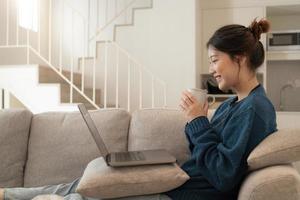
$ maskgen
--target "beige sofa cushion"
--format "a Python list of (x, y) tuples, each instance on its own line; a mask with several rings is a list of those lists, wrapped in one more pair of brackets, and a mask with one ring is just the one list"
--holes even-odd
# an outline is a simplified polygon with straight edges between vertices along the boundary
[(274, 166), (261, 169), (251, 173), (244, 181), (241, 187), (239, 194), (238, 200), (298, 200), (300, 197), (300, 177), (298, 173), (292, 166), (288, 165), (277, 165), (279, 166)]
[(184, 183), (189, 179), (189, 176), (176, 164), (148, 165), (140, 166), (122, 167), (114, 168), (107, 166), (102, 156), (90, 162), (84, 172), (76, 191), (84, 196), (104, 199), (109, 198), (115, 198), (131, 196), (153, 194), (165, 192), (178, 187)]
[(29, 110), (17, 110), (11, 109), (9, 110), (0, 110), (0, 159), (1, 157), (0, 166), (0, 187), (16, 187), (23, 186), (24, 166), (25, 166), (28, 138), (32, 114)]
[(140, 110), (133, 113), (131, 122), (130, 127), (128, 143), (128, 147), (129, 151), (141, 150), (158, 149), (163, 148), (167, 150), (177, 158), (179, 164), (181, 164), (189, 158), (190, 154), (188, 147), (188, 143), (184, 131), (186, 120), (183, 115), (179, 110), (157, 109), (143, 109), (145, 110)]
[[(25, 187), (38, 186), (72, 181), (81, 176), (87, 164), (95, 158), (101, 155), (81, 115), (77, 112), (64, 113), (62, 112), (45, 113), (36, 115), (33, 117), (28, 148), (28, 161), (26, 165), (24, 183)], [(91, 112), (91, 115), (97, 127), (101, 132), (104, 141), (107, 143), (109, 151), (127, 151), (127, 141), (130, 116), (126, 111), (113, 109), (111, 110), (103, 110)]]
[(247, 162), (248, 160), (249, 170), (253, 170), (264, 167), (278, 164), (282, 164), (291, 163), (300, 160), (300, 141), (299, 137), (300, 135), (300, 129), (288, 130), (290, 129), (284, 129), (270, 135), (266, 138), (253, 150), (249, 156)]

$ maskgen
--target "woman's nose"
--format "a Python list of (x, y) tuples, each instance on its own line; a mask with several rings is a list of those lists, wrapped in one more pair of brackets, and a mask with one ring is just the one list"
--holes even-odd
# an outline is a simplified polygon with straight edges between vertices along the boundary
[(209, 68), (209, 74), (214, 74), (215, 72), (214, 68), (210, 65)]

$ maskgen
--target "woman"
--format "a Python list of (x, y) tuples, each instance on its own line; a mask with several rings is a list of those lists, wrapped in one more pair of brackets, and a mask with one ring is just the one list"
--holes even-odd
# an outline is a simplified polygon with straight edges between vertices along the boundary
[[(274, 107), (266, 96), (264, 89), (258, 82), (256, 78), (256, 70), (264, 62), (264, 49), (262, 43), (259, 41), (261, 34), (267, 32), (269, 28), (269, 22), (261, 19), (258, 23), (255, 19), (250, 26), (246, 27), (239, 25), (227, 25), (217, 30), (207, 43), (210, 63), (210, 72), (216, 79), (221, 90), (233, 89), (236, 93), (237, 97), (231, 98), (222, 103), (215, 113), (210, 123), (207, 117), (208, 103), (201, 104), (187, 91), (183, 92), (180, 105), (188, 121), (185, 131), (188, 140), (191, 153), (191, 158), (181, 167), (192, 177), (185, 184), (165, 194), (152, 195), (148, 196), (123, 198), (128, 200), (139, 199), (151, 199), (156, 200), (160, 199), (201, 200), (229, 200), (237, 199), (239, 188), (243, 179), (247, 174), (247, 158), (250, 152), (266, 137), (270, 134), (276, 131), (276, 119)], [(88, 199), (74, 193), (78, 180), (70, 184), (65, 184), (54, 186), (28, 189), (16, 188), (1, 190), (2, 196), (5, 191), (5, 199), (26, 199), (31, 198), (38, 194), (49, 193), (54, 193), (66, 196), (65, 199)]]
[(250, 26), (246, 27), (239, 25), (231, 25), (225, 26), (217, 30), (207, 43), (210, 65), (210, 73), (214, 76), (218, 83), (218, 87), (222, 90), (232, 89), (236, 92), (237, 96), (229, 99), (222, 103), (216, 111), (210, 123), (206, 117), (208, 109), (207, 102), (203, 105), (198, 102), (189, 92), (183, 92), (180, 106), (183, 110), (188, 120), (185, 131), (190, 144), (190, 150), (193, 156), (181, 167), (190, 175), (191, 180), (179, 188), (167, 194), (173, 199), (199, 199), (207, 200), (212, 199), (216, 200), (233, 199), (237, 199), (240, 184), (247, 173), (247, 158), (250, 152), (265, 138), (270, 134), (276, 131), (276, 119), (274, 107), (266, 96), (264, 89), (258, 82), (256, 76), (256, 70), (264, 62), (264, 49), (262, 44), (259, 40), (261, 35), (269, 30), (269, 22), (261, 19), (258, 23), (255, 19)]

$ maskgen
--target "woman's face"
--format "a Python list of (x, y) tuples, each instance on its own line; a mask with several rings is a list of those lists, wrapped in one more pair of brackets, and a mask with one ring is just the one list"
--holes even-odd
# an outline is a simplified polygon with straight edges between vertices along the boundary
[(217, 50), (213, 47), (209, 45), (208, 52), (209, 60), (210, 64), (209, 73), (213, 75), (216, 80), (218, 84), (219, 89), (225, 91), (229, 89), (234, 89), (237, 84), (238, 84), (239, 80), (239, 69), (240, 67), (237, 61), (235, 61), (227, 54), (223, 52)]

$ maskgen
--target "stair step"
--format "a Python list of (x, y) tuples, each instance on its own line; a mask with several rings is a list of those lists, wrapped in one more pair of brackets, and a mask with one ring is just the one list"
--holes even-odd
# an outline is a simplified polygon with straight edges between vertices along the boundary
[[(27, 63), (27, 48), (25, 47), (12, 47), (10, 48), (0, 47), (0, 57), (1, 65), (24, 65), (24, 63)], [(3, 27), (1, 27), (1, 33), (4, 33), (3, 32)], [(0, 34), (0, 35), (1, 36), (2, 34)]]
[[(67, 84), (61, 84), (61, 102), (64, 103), (69, 103), (70, 101), (70, 86)], [(80, 93), (73, 89), (73, 103), (85, 103), (87, 106), (88, 108), (88, 104), (90, 104)], [(100, 105), (101, 90), (100, 89), (96, 89), (95, 92), (95, 96), (96, 104), (99, 105)], [(93, 89), (87, 88), (85, 88), (84, 92), (91, 100), (93, 96)], [(94, 107), (95, 106), (90, 105), (89, 108), (90, 106)]]
[[(57, 74), (54, 70), (49, 67), (45, 66), (39, 66), (39, 83), (57, 83), (66, 84), (66, 81)], [(77, 87), (81, 88), (81, 78), (82, 78), (80, 73), (73, 73), (73, 82)], [(68, 71), (64, 70), (62, 72), (64, 76), (66, 76), (69, 80), (70, 78), (70, 74), (72, 74)]]

